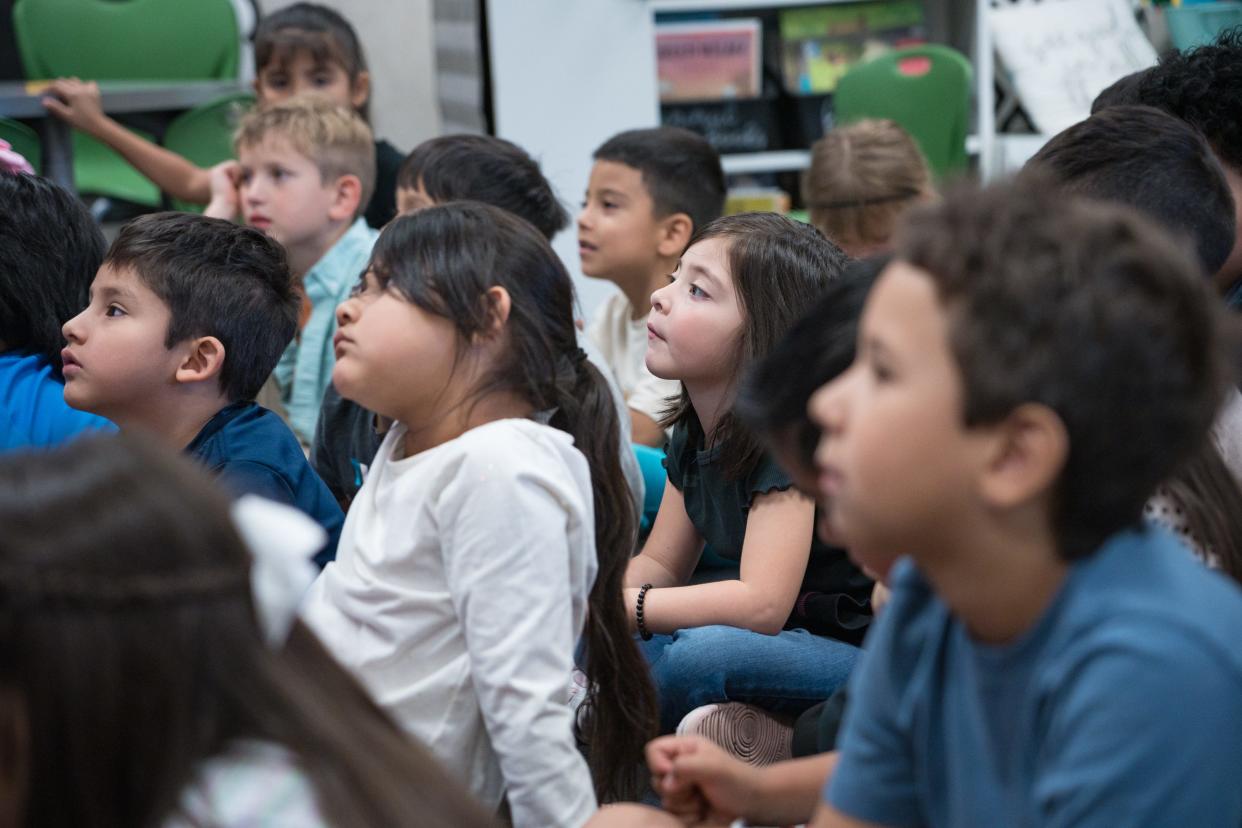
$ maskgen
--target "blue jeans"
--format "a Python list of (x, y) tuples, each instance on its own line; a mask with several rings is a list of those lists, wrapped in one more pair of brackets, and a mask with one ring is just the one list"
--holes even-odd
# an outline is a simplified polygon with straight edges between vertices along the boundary
[(687, 713), (702, 705), (725, 701), (746, 702), (776, 713), (797, 715), (815, 703), (826, 700), (847, 679), (861, 650), (851, 644), (812, 634), (802, 629), (786, 630), (772, 636), (729, 626), (717, 625), (679, 630), (671, 635), (656, 635), (649, 641), (637, 641), (649, 663), (659, 699), (662, 733), (672, 732)]

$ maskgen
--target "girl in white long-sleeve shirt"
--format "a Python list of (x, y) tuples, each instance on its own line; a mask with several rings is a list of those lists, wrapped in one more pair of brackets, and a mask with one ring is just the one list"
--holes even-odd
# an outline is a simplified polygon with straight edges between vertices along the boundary
[[(577, 347), (572, 317), (573, 285), (556, 255), (534, 228), (500, 209), (458, 202), (399, 218), (383, 231), (359, 292), (339, 308), (334, 383), (342, 395), (395, 421), (347, 517), (336, 559), (317, 580), (303, 609), (304, 617), (338, 658), (357, 673), (383, 707), (422, 741), (490, 808), (506, 801), (515, 826), (581, 826), (602, 799), (635, 794), (643, 744), (654, 728), (654, 697), (621, 604), (621, 580), (633, 543), (635, 518), (616, 454), (617, 417), (606, 384)], [(594, 690), (578, 720), (590, 765), (576, 748), (575, 723), (566, 701), (574, 651), (581, 635)]]

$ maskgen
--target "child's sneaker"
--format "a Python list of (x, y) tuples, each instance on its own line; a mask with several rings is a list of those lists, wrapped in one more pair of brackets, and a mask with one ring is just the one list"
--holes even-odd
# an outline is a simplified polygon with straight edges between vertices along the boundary
[(710, 740), (738, 758), (755, 765), (765, 765), (789, 759), (792, 755), (792, 720), (744, 703), (728, 702), (717, 704), (711, 704), (694, 709), (683, 718), (677, 729), (677, 735), (700, 735)]

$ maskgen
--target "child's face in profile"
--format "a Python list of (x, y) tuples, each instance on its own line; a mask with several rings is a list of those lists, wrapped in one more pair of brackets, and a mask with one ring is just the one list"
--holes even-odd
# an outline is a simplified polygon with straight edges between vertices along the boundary
[(730, 244), (726, 238), (714, 237), (702, 240), (686, 250), (676, 271), (671, 275), (669, 284), (652, 294), (652, 311), (648, 318), (648, 347), (645, 366), (657, 377), (701, 384), (731, 383), (736, 372), (738, 343), (742, 332), (743, 314), (730, 272), (728, 256)]
[[(582, 273), (597, 278), (614, 278), (634, 274), (645, 280), (659, 259), (657, 248), (659, 241), (660, 224), (655, 215), (654, 204), (638, 169), (617, 162), (600, 160), (595, 162), (590, 175), (586, 196), (577, 220), (579, 248)], [(647, 308), (637, 308), (641, 314)]]
[(105, 262), (92, 283), (88, 308), (64, 324), (63, 331), (68, 343), (63, 353), (66, 402), (73, 407), (98, 414), (120, 422), (132, 419), (131, 412), (161, 399), (171, 385), (183, 355), (176, 346), (170, 350), (165, 343), (172, 316), (167, 305), (129, 269), (116, 269)]
[(337, 188), (335, 182), (324, 181), (318, 168), (313, 161), (295, 150), (282, 136), (268, 135), (257, 145), (240, 147), (238, 152), (240, 169), (238, 177), (242, 214), (246, 224), (261, 230), (288, 249), (318, 244), (331, 232), (333, 225), (332, 211), (337, 204)]
[(334, 338), (335, 362), (332, 375), (333, 383), (342, 396), (386, 417), (404, 422), (412, 428), (434, 420), (437, 401), (453, 397), (450, 387), (456, 379), (458, 333), (453, 323), (444, 317), (429, 313), (382, 284), (373, 271), (368, 270), (359, 289), (337, 309), (338, 330)]
[(846, 545), (857, 563), (881, 573), (887, 570), (893, 550), (915, 552), (931, 538), (943, 537), (968, 514), (974, 482), (973, 462), (981, 456), (977, 440), (962, 424), (961, 376), (949, 346), (949, 324), (929, 276), (900, 260), (888, 266), (872, 291), (862, 318), (856, 360), (845, 373), (813, 394), (807, 410), (823, 433), (815, 456), (820, 497), (831, 502), (829, 518), (833, 535)]
[(357, 109), (365, 102), (369, 93), (369, 85), (364, 73), (352, 84), (345, 68), (337, 63), (329, 61), (316, 61), (311, 53), (303, 51), (296, 53), (287, 61), (271, 62), (260, 69), (255, 80), (255, 90), (260, 101), (267, 106), (301, 94), (311, 94), (320, 96), (338, 105)]

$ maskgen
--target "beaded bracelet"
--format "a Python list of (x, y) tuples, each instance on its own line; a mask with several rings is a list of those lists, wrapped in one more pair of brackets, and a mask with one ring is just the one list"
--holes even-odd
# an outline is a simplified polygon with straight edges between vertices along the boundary
[(643, 641), (647, 641), (651, 640), (653, 636), (646, 628), (644, 620), (644, 604), (647, 591), (652, 588), (653, 584), (647, 583), (640, 587), (637, 598), (636, 607), (636, 627)]

